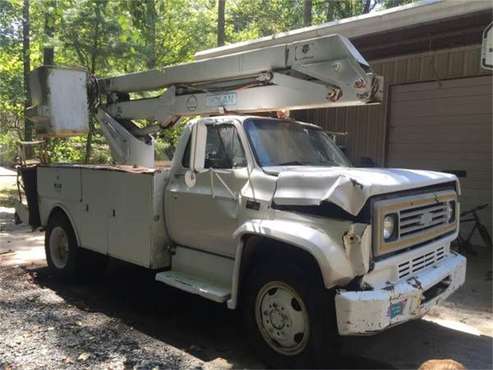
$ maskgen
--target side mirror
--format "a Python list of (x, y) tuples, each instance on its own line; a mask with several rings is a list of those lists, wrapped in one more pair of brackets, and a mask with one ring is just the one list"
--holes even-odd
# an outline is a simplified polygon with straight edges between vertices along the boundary
[(200, 172), (204, 170), (205, 164), (206, 143), (207, 137), (207, 126), (201, 122), (197, 122), (194, 126), (192, 130), (191, 143), (191, 169), (196, 172)]

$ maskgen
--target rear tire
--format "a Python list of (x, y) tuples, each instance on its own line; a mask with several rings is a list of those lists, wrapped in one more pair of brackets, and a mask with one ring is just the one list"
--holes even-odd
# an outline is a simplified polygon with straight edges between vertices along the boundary
[(339, 352), (334, 300), (333, 294), (325, 288), (319, 277), (293, 264), (279, 264), (283, 267), (263, 265), (254, 268), (246, 278), (246, 289), (243, 301), (243, 313), (250, 342), (255, 351), (267, 365), (277, 368), (311, 368), (328, 367), (334, 365)]
[(59, 277), (65, 279), (74, 279), (78, 272), (80, 260), (79, 255), (79, 250), (74, 231), (68, 218), (62, 213), (56, 213), (51, 216), (46, 229), (45, 236), (45, 251), (47, 263), (50, 271)]

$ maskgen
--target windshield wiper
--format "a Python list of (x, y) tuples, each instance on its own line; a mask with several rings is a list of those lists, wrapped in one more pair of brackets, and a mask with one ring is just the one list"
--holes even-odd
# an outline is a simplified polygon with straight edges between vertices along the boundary
[(304, 165), (308, 164), (303, 162), (297, 161), (287, 161), (289, 162), (285, 162), (277, 164), (276, 166), (281, 166), (298, 165)]

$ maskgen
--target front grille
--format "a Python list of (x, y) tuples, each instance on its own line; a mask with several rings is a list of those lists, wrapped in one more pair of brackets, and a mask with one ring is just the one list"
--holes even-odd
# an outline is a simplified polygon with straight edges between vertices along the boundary
[(447, 211), (448, 210), (448, 206), (446, 202), (441, 202), (414, 208), (403, 209), (399, 211), (399, 234), (401, 238), (413, 235), (425, 230), (433, 228), (448, 222), (449, 215)]
[[(454, 232), (457, 230), (457, 217), (450, 219), (448, 207), (449, 203), (456, 207), (453, 211), (455, 215), (459, 214), (456, 191), (448, 190), (389, 199), (381, 200), (374, 203), (372, 219), (373, 227), (373, 245), (374, 255), (377, 257), (388, 254), (411, 247), (423, 244)], [(397, 229), (392, 238), (387, 240), (383, 237), (383, 220), (388, 215), (393, 215), (397, 222)]]
[(445, 247), (443, 246), (434, 250), (421, 255), (414, 258), (401, 263), (398, 266), (398, 278), (400, 279), (411, 275), (431, 266), (436, 263), (442, 260), (445, 256)]

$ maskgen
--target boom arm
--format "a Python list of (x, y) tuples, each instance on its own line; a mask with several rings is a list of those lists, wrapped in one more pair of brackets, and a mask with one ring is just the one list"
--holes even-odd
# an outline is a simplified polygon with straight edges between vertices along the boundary
[(161, 71), (156, 70), (126, 75), (102, 80), (103, 90), (107, 93), (121, 93), (168, 88), (164, 94), (156, 98), (125, 101), (116, 100), (104, 108), (108, 113), (117, 118), (134, 119), (147, 119), (159, 121), (165, 125), (182, 116), (202, 114), (221, 114), (227, 111), (238, 113), (246, 113), (290, 109), (358, 105), (381, 101), (381, 85), (365, 60), (348, 40), (338, 35), (332, 35), (305, 41), (279, 45), (216, 58), (169, 67)]
[[(380, 102), (382, 98), (382, 80), (373, 73), (365, 60), (347, 39), (337, 34), (313, 39), (268, 47), (164, 68), (163, 70), (155, 70), (102, 79), (88, 79), (88, 97), (79, 96), (80, 102), (90, 100), (87, 109), (93, 109), (112, 150), (113, 158), (119, 163), (152, 167), (154, 163), (153, 139), (149, 134), (151, 130), (169, 126), (184, 116), (223, 114), (229, 112), (238, 114), (255, 112), (358, 105)], [(62, 87), (59, 78), (50, 87), (50, 78), (39, 72), (38, 83), (41, 88), (37, 95), (44, 96), (47, 90)], [(155, 90), (166, 89), (159, 97), (130, 100), (129, 93)], [(142, 129), (131, 123), (132, 119), (146, 119), (160, 122), (158, 126)], [(59, 109), (48, 109), (48, 123), (67, 113)], [(31, 118), (46, 118), (46, 113), (42, 106), (35, 106)], [(71, 99), (60, 94), (51, 94), (64, 103)], [(72, 107), (76, 98), (71, 98)], [(49, 86), (43, 89), (44, 84)]]

